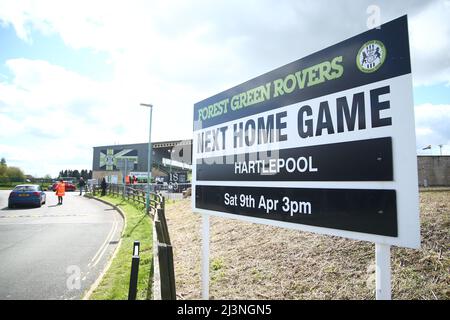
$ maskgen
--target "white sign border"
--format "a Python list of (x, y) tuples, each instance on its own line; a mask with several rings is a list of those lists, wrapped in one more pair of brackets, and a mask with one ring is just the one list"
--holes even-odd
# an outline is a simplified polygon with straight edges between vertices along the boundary
[[(416, 249), (420, 248), (420, 227), (417, 161), (415, 132), (414, 109), (412, 91), (412, 74), (404, 75), (365, 85), (360, 87), (391, 85), (390, 99), (390, 110), (393, 124), (392, 131), (394, 178), (394, 182), (292, 182), (264, 181), (260, 182), (252, 181), (205, 181), (197, 182), (196, 177), (196, 154), (197, 146), (196, 131), (194, 131), (193, 148), (193, 170), (192, 211), (209, 215), (280, 227), (302, 231), (311, 232), (383, 244)], [(195, 208), (195, 185), (240, 186), (255, 186), (268, 187), (268, 183), (276, 183), (276, 187), (305, 188), (321, 187), (325, 188), (346, 189), (390, 189), (396, 191), (397, 211), (398, 237), (392, 237), (321, 227), (279, 221), (232, 214)], [(364, 133), (362, 139), (370, 137), (370, 133)], [(412, 110), (406, 110), (401, 107), (412, 108)], [(255, 117), (259, 113), (255, 113), (250, 117)], [(358, 86), (349, 90), (357, 90)], [(395, 93), (391, 88), (395, 87)]]

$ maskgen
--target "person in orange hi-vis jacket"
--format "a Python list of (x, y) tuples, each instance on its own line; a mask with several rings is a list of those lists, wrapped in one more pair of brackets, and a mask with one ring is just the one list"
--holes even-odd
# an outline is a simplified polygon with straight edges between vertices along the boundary
[(65, 184), (62, 178), (57, 185), (56, 188), (56, 194), (58, 197), (58, 205), (62, 205), (63, 203), (63, 197), (65, 194)]

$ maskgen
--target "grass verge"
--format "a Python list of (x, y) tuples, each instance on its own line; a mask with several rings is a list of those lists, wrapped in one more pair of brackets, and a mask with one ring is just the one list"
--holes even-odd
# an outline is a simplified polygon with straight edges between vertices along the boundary
[(109, 196), (97, 197), (119, 207), (120, 207), (124, 213), (126, 218), (126, 225), (121, 237), (121, 243), (117, 253), (111, 265), (105, 274), (99, 285), (94, 291), (90, 297), (91, 300), (125, 300), (128, 298), (133, 242), (136, 240), (140, 241), (140, 259), (138, 283), (137, 300), (147, 300), (152, 299), (152, 291), (153, 271), (151, 267), (153, 263), (152, 238), (152, 228), (151, 219), (145, 212), (144, 207), (122, 199), (122, 197)]
[[(288, 300), (315, 299), (319, 300), (342, 299), (374, 300), (375, 296), (375, 249), (372, 243), (287, 229), (216, 217), (210, 217), (210, 299), (240, 299), (245, 300), (266, 299), (273, 300), (284, 299)], [(391, 252), (392, 292), (392, 299), (415, 300), (450, 300), (450, 271), (450, 191), (420, 193), (421, 248), (417, 250), (392, 246)], [(177, 295), (180, 300), (201, 299), (201, 215), (192, 212), (190, 198), (166, 204), (166, 217), (173, 247)]]

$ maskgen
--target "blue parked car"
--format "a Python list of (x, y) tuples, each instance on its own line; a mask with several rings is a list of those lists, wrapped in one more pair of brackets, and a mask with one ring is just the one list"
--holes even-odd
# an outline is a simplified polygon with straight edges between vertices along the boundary
[(14, 188), (11, 192), (9, 196), (8, 203), (8, 207), (12, 208), (18, 205), (30, 205), (34, 206), (39, 207), (46, 202), (46, 194), (42, 190), (41, 186), (39, 185), (25, 184), (27, 185), (19, 185)]

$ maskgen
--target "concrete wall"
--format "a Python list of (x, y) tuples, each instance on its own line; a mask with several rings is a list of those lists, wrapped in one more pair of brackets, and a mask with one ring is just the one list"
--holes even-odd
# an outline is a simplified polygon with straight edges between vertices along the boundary
[(450, 186), (450, 156), (418, 156), (418, 178), (419, 186)]

